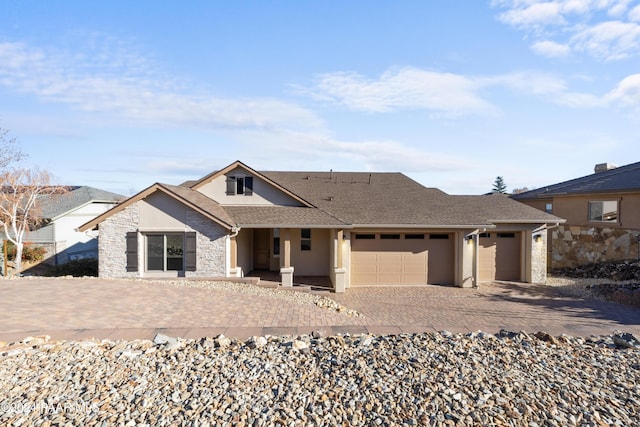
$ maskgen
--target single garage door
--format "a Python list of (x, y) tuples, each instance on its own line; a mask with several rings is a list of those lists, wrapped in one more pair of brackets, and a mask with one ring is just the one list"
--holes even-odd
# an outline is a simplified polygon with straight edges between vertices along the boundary
[(491, 281), (495, 280), (516, 281), (521, 280), (520, 256), (521, 250), (521, 233), (511, 232), (503, 232), (501, 233), (484, 233), (480, 234), (479, 243), (479, 281)]
[(398, 285), (435, 284), (453, 284), (454, 272), (454, 262), (453, 237), (448, 234), (432, 234), (356, 233), (353, 237), (351, 243), (351, 285)]

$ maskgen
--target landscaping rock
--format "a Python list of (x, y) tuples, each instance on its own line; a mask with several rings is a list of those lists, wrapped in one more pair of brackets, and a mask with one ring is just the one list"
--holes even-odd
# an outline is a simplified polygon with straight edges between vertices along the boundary
[[(166, 352), (162, 349), (174, 339), (164, 336), (151, 341), (125, 341), (49, 342), (37, 347), (18, 341), (0, 349), (0, 425), (57, 425), (120, 426), (220, 425), (249, 426), (292, 425), (394, 425), (461, 426), (492, 425), (563, 426), (637, 425), (640, 418), (640, 348), (636, 347), (637, 337), (620, 332), (615, 335), (583, 338), (567, 336), (552, 337), (548, 334), (501, 331), (498, 335), (484, 333), (458, 334), (449, 332), (425, 334), (373, 335), (346, 335), (315, 339), (309, 336), (254, 337), (253, 343), (267, 342), (258, 352), (236, 339), (217, 347), (215, 339), (179, 340), (182, 346)], [(548, 345), (555, 340), (562, 345)]]

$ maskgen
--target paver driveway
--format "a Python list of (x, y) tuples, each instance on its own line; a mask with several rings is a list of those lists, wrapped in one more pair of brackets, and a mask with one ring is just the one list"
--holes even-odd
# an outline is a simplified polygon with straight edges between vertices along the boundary
[(571, 335), (609, 334), (616, 330), (640, 334), (640, 309), (609, 303), (561, 297), (554, 288), (526, 284), (498, 283), (472, 289), (432, 286), (349, 289), (345, 294), (325, 294), (349, 308), (354, 308), (366, 316), (362, 319), (280, 297), (250, 295), (226, 290), (171, 286), (166, 284), (135, 281), (116, 281), (93, 279), (0, 280), (0, 341), (18, 340), (29, 335), (49, 334), (55, 339), (80, 339), (90, 337), (116, 339), (152, 338), (157, 332), (190, 338), (221, 334), (243, 338), (253, 335), (300, 334), (323, 328), (328, 333), (385, 333), (449, 331), (456, 332), (477, 331), (496, 332), (501, 329), (535, 331), (543, 330), (555, 335), (565, 333)]

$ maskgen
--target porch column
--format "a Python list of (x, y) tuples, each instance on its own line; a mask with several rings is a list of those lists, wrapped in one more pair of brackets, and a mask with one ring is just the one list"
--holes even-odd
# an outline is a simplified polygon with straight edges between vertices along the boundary
[(291, 265), (291, 229), (281, 229), (281, 236), (283, 248), (282, 247), (281, 260), (282, 264), (280, 269), (282, 284), (283, 287), (293, 287), (293, 275), (294, 269)]
[(334, 272), (334, 291), (337, 293), (341, 293), (345, 292), (345, 282), (346, 270), (343, 266), (343, 246), (344, 230), (338, 230), (336, 234), (335, 246), (336, 260)]
[(226, 252), (226, 257), (225, 276), (230, 277), (242, 277), (242, 273), (241, 268), (238, 267), (237, 262), (237, 244), (236, 235), (228, 235), (225, 240)]

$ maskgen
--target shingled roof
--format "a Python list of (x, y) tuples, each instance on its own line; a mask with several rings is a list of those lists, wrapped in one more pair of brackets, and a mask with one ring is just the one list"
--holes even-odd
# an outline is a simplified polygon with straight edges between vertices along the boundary
[(516, 200), (523, 200), (543, 198), (549, 198), (566, 195), (575, 195), (599, 193), (624, 192), (631, 191), (640, 191), (640, 162), (592, 174), (578, 178), (555, 184), (541, 187), (541, 188), (514, 195), (511, 197)]
[(554, 216), (512, 200), (503, 195), (479, 196), (461, 196), (449, 195), (438, 189), (425, 187), (401, 173), (323, 172), (260, 172), (265, 176), (308, 201), (318, 208), (345, 223), (355, 226), (380, 226), (477, 227), (490, 225), (499, 222), (526, 222), (555, 223), (562, 220)]
[(40, 196), (39, 203), (42, 207), (42, 214), (44, 218), (50, 219), (54, 219), (66, 213), (79, 208), (91, 202), (106, 203), (116, 203), (125, 199), (125, 196), (88, 186), (80, 186), (76, 187), (69, 187), (69, 191), (62, 193), (48, 194)]
[[(251, 228), (348, 228), (359, 227), (420, 228), (474, 228), (491, 227), (499, 223), (560, 223), (562, 219), (513, 200), (503, 195), (467, 196), (449, 195), (436, 188), (427, 188), (401, 173), (333, 172), (261, 172), (250, 170), (267, 181), (301, 201), (301, 206), (247, 205), (222, 205), (197, 190), (197, 185), (206, 182), (205, 178), (195, 181), (189, 181), (178, 186), (156, 183), (110, 211), (81, 226), (81, 230), (92, 228), (108, 216), (134, 202), (142, 199), (156, 191), (163, 191), (220, 223), (230, 230), (235, 226)], [(226, 169), (233, 168), (237, 164), (232, 164)]]

